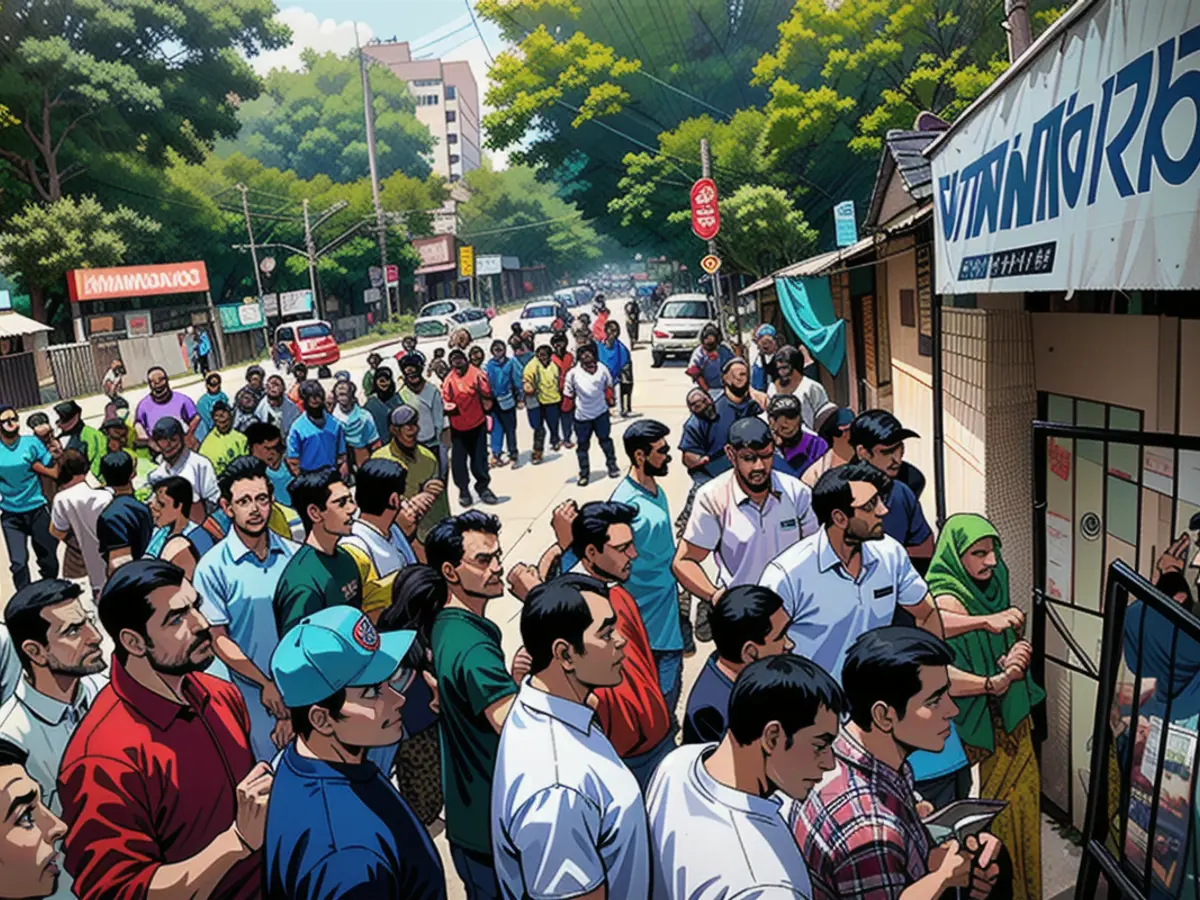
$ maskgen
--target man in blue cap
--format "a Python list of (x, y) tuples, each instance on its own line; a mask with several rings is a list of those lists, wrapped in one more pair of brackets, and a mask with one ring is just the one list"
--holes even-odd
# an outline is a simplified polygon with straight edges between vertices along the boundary
[(367, 748), (393, 744), (401, 738), (404, 690), (416, 673), (415, 661), (408, 659), (415, 637), (415, 631), (378, 632), (368, 618), (356, 609), (338, 605), (305, 617), (282, 638), (271, 659), (272, 677), (289, 711), (296, 738), (280, 756), (268, 810), (265, 841), (266, 897), (293, 900), (321, 897), (438, 899), (446, 896), (445, 875), (430, 837), (401, 796), (366, 755)]

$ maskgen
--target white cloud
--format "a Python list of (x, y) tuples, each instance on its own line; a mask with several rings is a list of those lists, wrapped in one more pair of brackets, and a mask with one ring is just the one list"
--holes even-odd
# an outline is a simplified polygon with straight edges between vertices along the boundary
[[(292, 43), (288, 47), (262, 53), (250, 60), (255, 71), (264, 75), (273, 68), (296, 70), (301, 68), (300, 52), (309, 47), (320, 53), (331, 51), (342, 55), (355, 48), (354, 22), (349, 20), (338, 22), (333, 19), (319, 19), (316, 15), (298, 7), (288, 7), (277, 13), (276, 19), (291, 28), (293, 36)], [(358, 39), (364, 44), (375, 35), (369, 24), (358, 22)]]

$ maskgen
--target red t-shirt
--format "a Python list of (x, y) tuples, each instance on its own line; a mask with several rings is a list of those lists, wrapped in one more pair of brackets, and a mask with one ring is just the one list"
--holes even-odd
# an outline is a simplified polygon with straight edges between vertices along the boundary
[[(82, 900), (141, 900), (147, 896), (150, 883), (159, 866), (186, 860), (203, 850), (235, 820), (236, 786), (250, 771), (255, 761), (249, 743), (250, 718), (240, 692), (233, 684), (202, 673), (186, 676), (183, 691), (190, 704), (181, 706), (153, 693), (133, 679), (114, 657), (110, 684), (101, 691), (69, 741), (60, 769), (58, 787), (64, 819), (71, 828), (64, 842), (65, 866), (74, 879), (74, 890)], [(262, 853), (255, 852), (229, 869), (211, 896), (223, 898), (256, 898), (262, 894)]]
[[(566, 375), (574, 365), (574, 356), (568, 351), (561, 358), (552, 354), (552, 360), (559, 369), (559, 388), (561, 394), (565, 383)], [(566, 396), (564, 393), (559, 407), (565, 412), (573, 411), (575, 404), (574, 398)]]
[(608, 594), (616, 616), (618, 630), (626, 640), (622, 682), (615, 687), (595, 690), (598, 701), (596, 714), (603, 730), (621, 758), (637, 756), (654, 748), (666, 737), (670, 729), (670, 715), (659, 683), (656, 664), (642, 617), (632, 596), (622, 586), (612, 586)]
[(491, 390), (486, 376), (480, 369), (469, 365), (466, 372), (461, 376), (451, 368), (442, 384), (443, 401), (447, 404), (452, 403), (457, 407), (454, 412), (447, 411), (451, 427), (455, 431), (469, 431), (484, 424), (486, 420), (486, 415), (483, 405), (483, 397), (491, 397)]

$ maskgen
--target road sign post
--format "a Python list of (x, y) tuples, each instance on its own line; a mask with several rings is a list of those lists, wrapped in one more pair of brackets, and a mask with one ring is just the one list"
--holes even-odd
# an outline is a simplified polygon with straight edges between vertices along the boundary
[[(690, 192), (692, 229), (696, 235), (707, 242), (708, 255), (717, 259), (715, 240), (720, 230), (719, 196), (716, 184), (710, 176), (710, 157), (708, 139), (702, 138), (700, 144), (702, 177), (693, 184)], [(722, 310), (722, 291), (720, 275), (715, 272), (712, 276), (714, 291), (714, 297), (718, 311)], [(737, 330), (737, 345), (739, 354), (743, 353), (740, 322), (735, 298), (734, 303), (734, 314)], [(722, 331), (728, 319), (722, 311)]]

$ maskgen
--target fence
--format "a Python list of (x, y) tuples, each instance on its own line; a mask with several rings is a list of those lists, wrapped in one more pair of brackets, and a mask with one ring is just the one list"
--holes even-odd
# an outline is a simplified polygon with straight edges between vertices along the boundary
[(75, 398), (99, 392), (101, 388), (101, 379), (97, 374), (92, 344), (86, 343), (51, 345), (46, 350), (56, 386), (60, 398)]
[(18, 408), (33, 406), (41, 402), (34, 352), (24, 352), (15, 354), (0, 356), (0, 395), (4, 402)]

